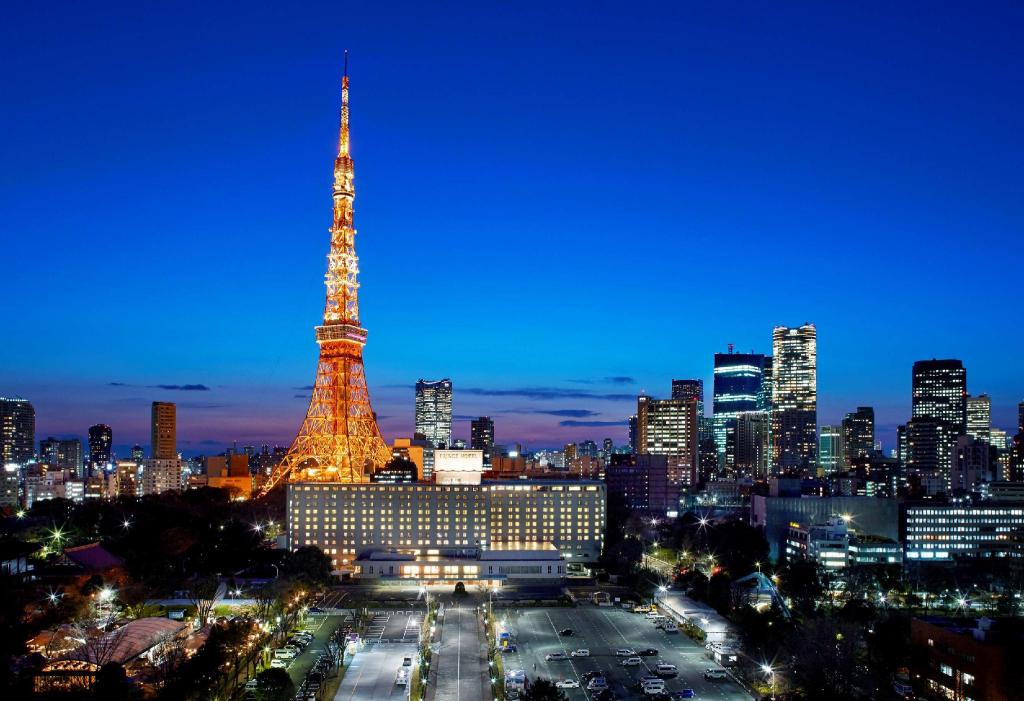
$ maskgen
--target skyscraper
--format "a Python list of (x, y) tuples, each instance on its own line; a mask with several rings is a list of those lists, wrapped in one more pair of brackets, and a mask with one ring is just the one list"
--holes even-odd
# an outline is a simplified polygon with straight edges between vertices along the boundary
[(734, 455), (734, 471), (737, 476), (748, 476), (761, 480), (768, 478), (771, 465), (771, 421), (768, 413), (763, 411), (741, 413), (735, 420)]
[(991, 401), (987, 393), (975, 396), (968, 396), (967, 401), (967, 434), (976, 440), (987, 444), (991, 444)]
[(772, 396), (773, 428), (773, 462), (780, 467), (806, 469), (814, 465), (817, 459), (816, 366), (816, 329), (813, 323), (794, 328), (779, 326), (773, 330), (773, 389)]
[(967, 425), (967, 379), (966, 370), (960, 360), (933, 360), (918, 361), (914, 363), (912, 373), (912, 417), (931, 419), (946, 422), (957, 436), (966, 434)]
[(703, 388), (703, 379), (673, 379), (671, 386), (671, 399), (693, 399), (697, 401), (697, 407), (698, 417), (704, 417)]
[(494, 422), (490, 417), (482, 416), (474, 420), (471, 420), (471, 430), (470, 447), (474, 450), (479, 450), (483, 452), (483, 463), (484, 467), (489, 469), (492, 464), (492, 456), (494, 445)]
[(421, 434), (437, 448), (448, 448), (451, 444), (452, 420), (452, 381), (446, 378), (434, 381), (420, 379), (416, 384), (415, 415), (415, 434)]
[(637, 454), (665, 455), (668, 459), (669, 481), (675, 488), (695, 484), (697, 480), (697, 403), (695, 399), (670, 399), (658, 400), (642, 395), (638, 399), (637, 424)]
[(966, 370), (960, 360), (951, 359), (941, 360), (932, 359), (915, 362), (912, 369), (912, 419), (907, 425), (908, 469), (916, 474), (933, 477), (948, 476), (954, 447), (958, 437), (967, 433), (967, 383)]
[[(105, 468), (112, 463), (112, 430), (110, 426), (103, 424), (92, 425), (88, 430), (89, 462), (89, 474), (102, 473)], [(156, 403), (154, 403), (154, 423), (156, 414)]]
[(844, 454), (843, 465), (847, 468), (853, 465), (854, 461), (858, 458), (870, 455), (874, 448), (874, 412), (872, 407), (858, 407), (855, 412), (847, 413), (842, 423)]
[(819, 433), (819, 455), (818, 464), (826, 475), (833, 474), (843, 468), (845, 461), (845, 452), (843, 444), (843, 426), (823, 425)]
[(728, 353), (715, 353), (714, 358), (713, 420), (714, 439), (719, 456), (719, 466), (727, 467), (727, 442), (728, 422), (737, 418), (741, 413), (758, 411), (758, 397), (762, 391), (764, 355), (733, 353), (731, 344)]
[(40, 449), (39, 453), (40, 461), (63, 469), (68, 469), (77, 477), (83, 477), (83, 465), (82, 444), (78, 439), (60, 440), (50, 437), (40, 441)]
[[(167, 402), (153, 402), (151, 418), (151, 455), (154, 459), (169, 460), (177, 458), (176, 441), (176, 404)], [(90, 447), (91, 445), (92, 428), (90, 429)]]
[(628, 420), (628, 442), (631, 454), (638, 454), (637, 433), (637, 415), (631, 415)]
[(35, 442), (35, 409), (29, 401), (19, 398), (0, 398), (0, 467), (9, 464), (23, 464), (33, 457)]

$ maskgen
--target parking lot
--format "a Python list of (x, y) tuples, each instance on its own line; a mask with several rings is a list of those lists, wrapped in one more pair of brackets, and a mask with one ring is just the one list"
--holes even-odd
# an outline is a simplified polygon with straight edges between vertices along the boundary
[(404, 657), (413, 657), (416, 653), (416, 645), (414, 641), (406, 643), (380, 643), (366, 646), (355, 654), (334, 697), (334, 701), (366, 701), (388, 699), (399, 701), (406, 698), (407, 686), (396, 685), (396, 676)]
[[(664, 680), (667, 693), (692, 689), (698, 699), (718, 699), (724, 701), (749, 701), (750, 696), (731, 679), (705, 680), (702, 672), (713, 665), (703, 647), (681, 633), (670, 634), (658, 629), (642, 615), (615, 608), (583, 606), (579, 608), (558, 608), (508, 609), (498, 612), (499, 620), (506, 619), (518, 650), (503, 654), (505, 670), (523, 669), (528, 680), (546, 678), (555, 681), (574, 679), (581, 682), (580, 689), (564, 689), (570, 701), (593, 701), (593, 693), (586, 690), (586, 684), (580, 676), (587, 672), (602, 671), (612, 691), (621, 699), (650, 699), (638, 687), (639, 678), (655, 675), (655, 667), (660, 661), (678, 666), (678, 676)], [(659, 655), (642, 657), (640, 666), (622, 667), (623, 657), (615, 655), (621, 647), (635, 650), (656, 649)], [(581, 648), (590, 649), (590, 657), (572, 657), (559, 661), (547, 661), (545, 655), (557, 652), (568, 653)], [(559, 636), (558, 631), (567, 628), (573, 631), (573, 636)]]
[(363, 637), (364, 641), (371, 644), (378, 643), (417, 643), (425, 612), (414, 610), (397, 611), (387, 610), (370, 611), (370, 619)]

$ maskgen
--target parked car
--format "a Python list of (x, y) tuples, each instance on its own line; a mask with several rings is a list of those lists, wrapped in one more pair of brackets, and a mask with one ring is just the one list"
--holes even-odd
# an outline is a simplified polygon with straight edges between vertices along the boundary
[(625, 657), (631, 657), (637, 654), (635, 650), (627, 648), (622, 648), (615, 651), (616, 656)]
[(573, 635), (573, 630), (569, 628), (564, 628), (560, 630), (559, 629), (558, 634), (561, 636), (569, 637)]
[(587, 683), (587, 689), (591, 691), (596, 691), (607, 690), (609, 687), (606, 678), (602, 676), (596, 676)]
[(546, 661), (558, 661), (567, 660), (568, 656), (563, 652), (556, 652), (552, 653), (548, 653), (545, 657)]
[(684, 699), (688, 699), (695, 698), (696, 694), (694, 690), (690, 688), (686, 688), (681, 691), (680, 698)]
[(666, 663), (659, 663), (656, 667), (656, 673), (660, 676), (676, 676), (678, 672), (677, 665)]
[(289, 663), (289, 659), (275, 657), (275, 658), (271, 660), (270, 665), (271, 668), (287, 668)]
[(636, 653), (640, 656), (658, 656), (658, 650), (653, 648), (648, 648), (639, 651)]
[(569, 679), (556, 682), (556, 688), (569, 689), (573, 689), (580, 688), (580, 684), (577, 680), (573, 679)]
[(590, 657), (590, 650), (585, 648), (578, 649), (574, 650), (569, 654), (573, 657)]
[(634, 656), (630, 657), (626, 657), (621, 663), (622, 666), (640, 666), (642, 663), (642, 659), (638, 656)]
[(704, 670), (703, 676), (705, 680), (720, 679), (725, 679), (727, 675), (725, 668), (718, 668), (712, 667)]
[(581, 674), (580, 677), (584, 682), (588, 682), (597, 677), (603, 676), (603, 673), (599, 671), (586, 671)]

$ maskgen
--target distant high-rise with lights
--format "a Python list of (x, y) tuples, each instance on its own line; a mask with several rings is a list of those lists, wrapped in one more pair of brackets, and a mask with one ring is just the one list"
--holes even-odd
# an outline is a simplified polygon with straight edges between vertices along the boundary
[(151, 456), (155, 459), (177, 459), (176, 436), (176, 404), (168, 402), (153, 402), (151, 414)]
[(698, 450), (697, 435), (697, 403), (695, 399), (666, 399), (660, 400), (641, 395), (638, 399), (637, 424), (637, 453), (641, 455), (648, 454), (668, 456), (669, 482), (677, 488), (694, 484), (697, 479)]
[(494, 422), (490, 417), (482, 416), (471, 421), (471, 428), (470, 445), (471, 449), (483, 451), (483, 463), (484, 467), (489, 469), (492, 464), (492, 455), (494, 448)]
[(90, 474), (100, 473), (112, 464), (112, 430), (109, 425), (99, 424), (91, 426), (88, 430), (89, 468)]
[(23, 464), (27, 462), (33, 457), (35, 444), (35, 426), (36, 420), (34, 407), (28, 400), (17, 398), (0, 398), (0, 467), (9, 464)]
[(826, 475), (830, 475), (841, 470), (845, 463), (845, 452), (843, 442), (844, 431), (842, 426), (830, 425), (822, 425), (819, 434), (819, 452), (818, 463), (820, 468)]
[(41, 462), (64, 469), (70, 470), (74, 476), (80, 477), (84, 476), (82, 442), (77, 439), (60, 440), (50, 437), (40, 441), (39, 457)]
[(773, 463), (782, 469), (791, 468), (807, 469), (815, 465), (817, 460), (817, 395), (816, 372), (816, 327), (812, 324), (805, 324), (799, 327), (777, 326), (773, 331), (773, 377), (772, 406), (773, 428)]
[(730, 467), (727, 463), (727, 445), (728, 423), (736, 419), (740, 414), (759, 410), (758, 398), (762, 391), (764, 355), (760, 354), (733, 353), (731, 345), (728, 353), (715, 353), (714, 358), (713, 418), (713, 431), (720, 467)]
[(874, 411), (872, 407), (858, 407), (856, 411), (846, 414), (842, 423), (844, 451), (844, 466), (849, 468), (857, 458), (868, 456), (873, 452), (875, 431)]
[(671, 399), (693, 399), (697, 401), (698, 418), (704, 416), (704, 404), (703, 379), (673, 379), (671, 386)]
[(958, 437), (967, 433), (967, 373), (961, 361), (954, 359), (934, 359), (914, 362), (912, 370), (912, 419), (907, 423), (908, 469), (920, 475), (936, 477), (948, 475), (954, 447)]
[(415, 393), (415, 434), (421, 434), (437, 448), (447, 448), (451, 446), (452, 422), (452, 381), (446, 378), (434, 381), (420, 379), (416, 384)]
[(967, 415), (967, 434), (976, 440), (991, 445), (991, 401), (987, 393), (975, 396), (968, 396), (966, 409)]

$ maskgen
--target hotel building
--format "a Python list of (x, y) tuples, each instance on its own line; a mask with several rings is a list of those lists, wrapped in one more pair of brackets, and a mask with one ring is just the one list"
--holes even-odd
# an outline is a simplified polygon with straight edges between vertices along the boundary
[[(598, 481), (545, 479), (481, 480), (483, 451), (437, 451), (434, 481), (402, 484), (299, 482), (289, 483), (287, 508), (289, 548), (317, 545), (332, 559), (336, 572), (364, 577), (427, 580), (499, 580), (536, 574), (542, 578), (564, 576), (564, 561), (587, 563), (596, 561), (602, 550), (606, 500), (604, 484)], [(488, 560), (491, 570), (481, 569)]]

